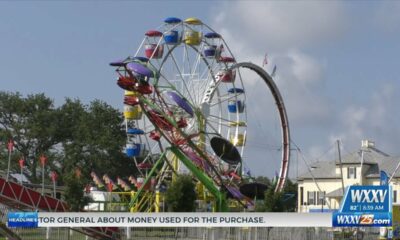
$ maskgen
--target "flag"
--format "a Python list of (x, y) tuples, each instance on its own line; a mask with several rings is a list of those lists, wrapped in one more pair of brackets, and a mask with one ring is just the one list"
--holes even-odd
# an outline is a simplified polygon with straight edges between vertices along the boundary
[(57, 181), (58, 175), (55, 171), (51, 171), (51, 172), (50, 176), (52, 181), (55, 182)]
[(25, 161), (23, 158), (19, 160), (19, 165), (22, 170), (24, 167)]
[(381, 170), (380, 173), (380, 185), (388, 185), (388, 181), (389, 181), (388, 177), (385, 171)]
[(46, 156), (42, 154), (40, 157), (40, 162), (42, 166), (43, 167), (44, 167), (47, 161), (47, 157)]
[(111, 180), (107, 174), (104, 174), (103, 177), (103, 181), (107, 184), (111, 182)]
[(115, 185), (114, 182), (107, 174), (104, 174), (103, 177), (104, 182), (107, 184), (107, 188), (108, 186), (109, 188), (111, 183), (112, 189), (117, 189), (116, 183)]
[(95, 172), (92, 172), (91, 174), (92, 178), (96, 185), (100, 188), (104, 186), (104, 184), (100, 178), (99, 178)]
[(117, 177), (117, 184), (121, 186), (125, 191), (130, 191), (131, 189), (129, 185), (122, 179), (119, 177)]
[(274, 77), (276, 74), (277, 66), (275, 65), (272, 71), (271, 76), (272, 77)]
[(112, 192), (113, 188), (113, 184), (114, 183), (111, 182), (107, 183), (107, 190), (110, 192)]
[(266, 53), (264, 57), (263, 64), (262, 65), (263, 67), (268, 64), (267, 53)]
[(11, 138), (8, 142), (7, 147), (8, 147), (8, 151), (11, 152), (13, 151), (14, 147), (14, 142)]

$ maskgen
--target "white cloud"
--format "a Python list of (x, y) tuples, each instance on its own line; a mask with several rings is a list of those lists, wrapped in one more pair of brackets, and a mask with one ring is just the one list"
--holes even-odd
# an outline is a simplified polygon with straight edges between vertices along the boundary
[[(224, 38), (238, 61), (249, 61), (261, 65), (263, 61), (265, 52), (268, 51), (269, 64), (265, 67), (270, 73), (274, 65), (277, 65), (277, 74), (275, 80), (283, 96), (292, 129), (314, 128), (314, 132), (329, 125), (332, 120), (330, 116), (333, 108), (324, 95), (323, 79), (325, 66), (324, 62), (305, 52), (304, 48), (321, 44), (327, 41), (331, 41), (342, 35), (345, 16), (341, 3), (335, 2), (330, 3), (308, 2), (299, 3), (295, 2), (243, 1), (232, 1), (215, 9), (216, 14), (212, 25)], [(274, 111), (265, 107), (274, 105), (255, 96), (263, 96), (267, 89), (260, 87), (254, 76), (243, 74), (246, 83), (250, 85), (250, 91), (246, 90), (249, 97), (246, 103), (259, 113), (263, 113), (263, 125), (266, 130), (261, 131), (257, 129), (249, 131), (249, 140), (266, 144), (274, 133), (267, 128), (273, 122)], [(270, 168), (271, 172), (279, 168), (279, 163), (275, 160), (280, 157), (276, 155)], [(320, 152), (323, 147), (319, 146), (312, 146), (311, 153)], [(254, 117), (250, 116), (249, 125), (254, 121)], [(302, 142), (311, 141), (302, 139), (294, 137)], [(296, 131), (292, 131), (292, 136), (296, 135)]]
[(310, 46), (324, 40), (333, 40), (343, 32), (346, 22), (344, 9), (341, 2), (290, 2), (268, 1), (230, 1), (229, 4), (225, 4), (218, 12), (213, 25), (219, 30), (224, 29), (237, 30), (231, 33), (237, 41), (242, 41), (245, 39), (252, 43), (270, 48), (281, 49), (287, 49), (288, 46), (297, 48), (303, 46)]
[[(341, 3), (337, 2), (328, 3), (310, 2), (297, 3), (260, 1), (235, 1), (223, 4), (213, 11), (218, 12), (215, 16), (213, 26), (217, 32), (221, 33), (238, 61), (251, 61), (260, 65), (268, 48), (268, 54), (269, 64), (265, 67), (270, 73), (274, 65), (277, 65), (277, 75), (275, 79), (286, 104), (291, 121), (310, 125), (317, 124), (326, 125), (329, 120), (330, 105), (321, 90), (323, 87), (324, 63), (311, 55), (304, 52), (301, 48), (318, 44), (328, 40), (330, 41), (341, 35), (343, 31), (343, 22), (346, 17)], [(254, 84), (254, 80), (247, 79), (248, 83)]]
[(307, 84), (313, 82), (318, 81), (322, 79), (322, 67), (320, 63), (319, 63), (314, 59), (312, 57), (298, 51), (292, 51), (288, 53), (288, 58), (292, 60), (293, 64), (292, 65), (292, 71), (295, 77), (300, 81)]
[[(350, 16), (343, 7), (344, 2), (316, 2), (242, 1), (232, 1), (227, 4), (223, 4), (215, 9), (216, 15), (212, 24), (217, 32), (221, 33), (238, 61), (251, 61), (261, 66), (265, 52), (268, 52), (269, 64), (265, 67), (270, 73), (275, 63), (278, 69), (275, 80), (283, 96), (288, 114), (293, 137), (308, 157), (314, 158), (321, 154), (339, 138), (346, 145), (345, 149), (351, 150), (359, 148), (361, 139), (371, 139), (376, 141), (378, 146), (385, 146), (384, 150), (396, 149), (395, 143), (400, 133), (394, 122), (391, 109), (395, 108), (395, 100), (400, 98), (398, 91), (394, 91), (392, 85), (384, 85), (373, 92), (363, 103), (355, 104), (352, 99), (348, 99), (348, 104), (341, 106), (334, 99), (342, 93), (332, 95), (331, 90), (327, 89), (324, 81), (326, 70), (331, 65), (325, 64), (325, 59), (315, 56), (310, 49), (327, 46), (332, 42), (341, 38), (348, 29)], [(400, 14), (395, 14), (386, 18), (389, 27), (391, 22), (400, 22)], [(253, 80), (245, 78), (252, 84), (254, 89), (252, 96), (260, 96), (262, 90), (255, 85)], [(256, 109), (263, 109), (263, 104), (257, 100), (251, 105)], [(329, 153), (327, 157), (334, 157), (335, 151)], [(400, 12), (400, 10), (390, 10), (394, 13)], [(276, 169), (277, 165), (270, 168)]]
[(380, 147), (389, 153), (396, 153), (398, 148), (397, 144), (400, 134), (400, 130), (397, 126), (396, 115), (398, 115), (394, 109), (396, 109), (396, 101), (400, 96), (397, 89), (394, 85), (386, 83), (374, 91), (366, 102), (358, 105), (352, 105), (345, 108), (337, 122), (336, 126), (333, 130), (337, 129), (337, 132), (332, 132), (329, 141), (331, 141), (335, 138), (339, 138), (348, 146), (347, 149), (356, 149), (360, 147), (360, 141), (363, 139), (375, 140), (378, 148)]

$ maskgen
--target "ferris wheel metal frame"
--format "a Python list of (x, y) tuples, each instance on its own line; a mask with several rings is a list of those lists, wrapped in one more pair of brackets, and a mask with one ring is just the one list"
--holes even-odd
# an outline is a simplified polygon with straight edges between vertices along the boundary
[[(125, 104), (137, 109), (145, 118), (135, 118), (131, 121), (127, 117), (126, 124), (127, 137), (130, 142), (139, 141), (143, 148), (147, 145), (148, 151), (143, 163), (152, 161), (153, 165), (147, 168), (144, 181), (131, 201), (131, 206), (141, 201), (142, 192), (146, 191), (145, 187), (156, 175), (155, 184), (160, 184), (165, 177), (165, 172), (177, 174), (177, 163), (181, 162), (216, 199), (218, 211), (226, 211), (226, 193), (246, 207), (246, 202), (238, 189), (241, 181), (232, 174), (226, 179), (221, 175), (224, 168), (231, 169), (233, 165), (234, 173), (242, 174), (242, 156), (245, 145), (246, 131), (239, 134), (239, 128), (246, 127), (247, 117), (244, 105), (245, 99), (243, 79), (240, 75), (240, 68), (248, 68), (262, 78), (269, 88), (276, 104), (280, 120), (282, 136), (282, 156), (279, 177), (274, 191), (282, 191), (287, 177), (290, 155), (290, 136), (288, 119), (282, 96), (272, 78), (264, 69), (252, 63), (246, 62), (237, 63), (224, 39), (212, 29), (196, 18), (190, 18), (184, 21), (176, 22), (170, 28), (166, 28), (162, 32), (154, 30), (148, 31), (144, 39), (133, 57), (111, 64), (118, 67), (117, 71), (120, 76), (118, 84), (130, 93), (125, 92)], [(184, 78), (185, 70), (184, 62), (182, 68), (178, 65), (173, 52), (179, 47), (183, 47), (184, 58), (189, 59), (189, 51), (194, 51), (196, 58), (195, 69), (204, 63), (202, 76), (207, 73), (205, 83), (195, 90), (201, 91), (195, 103), (187, 85), (192, 79), (196, 69), (192, 70), (189, 63), (189, 78)], [(211, 39), (216, 38), (220, 39), (220, 49), (209, 62), (205, 52), (206, 47), (214, 51), (218, 51), (218, 47), (206, 41), (202, 36), (203, 32), (195, 29), (198, 25), (209, 30)], [(176, 86), (170, 82), (171, 78), (166, 71), (168, 61), (172, 60), (175, 70), (181, 79), (184, 91), (178, 91)], [(221, 75), (220, 71), (234, 78), (224, 82), (232, 84), (229, 91), (233, 90), (233, 95), (222, 96), (220, 87), (226, 75)], [(219, 118), (217, 123), (211, 123), (210, 114), (204, 108), (211, 103), (219, 107)], [(222, 104), (228, 104), (228, 100), (234, 100), (234, 111), (228, 111), (228, 117), (222, 117)], [(166, 34), (178, 32), (180, 30), (177, 43), (170, 46), (166, 43)], [(235, 136), (241, 136), (240, 145), (237, 138), (229, 139), (232, 125)], [(154, 146), (158, 147), (158, 159), (152, 159), (154, 154)], [(137, 57), (143, 49), (149, 58)], [(239, 112), (239, 96), (243, 101), (243, 110)], [(227, 50), (228, 56), (221, 56), (224, 45)], [(235, 84), (235, 77), (239, 77), (239, 85), (243, 88), (238, 88)], [(130, 127), (139, 130), (135, 134), (129, 133)], [(188, 124), (182, 115), (184, 111), (188, 120), (192, 118)], [(151, 146), (148, 135), (156, 142)], [(168, 83), (168, 87), (162, 86), (161, 82)], [(141, 124), (143, 129), (135, 128)], [(239, 113), (243, 113), (243, 117), (239, 117)], [(235, 113), (232, 119), (230, 113)], [(234, 160), (228, 157), (236, 156)], [(164, 49), (168, 50), (164, 56)], [(141, 75), (141, 71), (147, 73)], [(197, 88), (193, 84), (192, 89)], [(217, 98), (217, 103), (213, 102)], [(237, 146), (241, 148), (239, 152)]]

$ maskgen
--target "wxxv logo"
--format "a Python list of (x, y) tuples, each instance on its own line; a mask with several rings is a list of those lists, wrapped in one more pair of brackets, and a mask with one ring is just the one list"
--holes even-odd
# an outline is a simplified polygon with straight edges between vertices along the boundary
[(389, 213), (364, 214), (357, 214), (359, 213), (351, 214), (346, 214), (336, 213), (335, 215), (334, 213), (333, 225), (336, 226), (349, 226), (347, 227), (354, 226), (389, 226), (392, 224), (391, 221), (391, 214)]
[(345, 227), (349, 226), (390, 226), (392, 223), (392, 210), (391, 191), (390, 186), (350, 186), (347, 190), (338, 212), (334, 212), (332, 221), (333, 226), (341, 226)]

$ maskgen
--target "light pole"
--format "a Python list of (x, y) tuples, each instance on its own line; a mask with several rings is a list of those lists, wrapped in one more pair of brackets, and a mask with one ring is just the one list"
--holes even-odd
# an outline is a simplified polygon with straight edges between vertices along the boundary
[(51, 179), (53, 183), (53, 197), (56, 198), (56, 183), (58, 176), (56, 172), (54, 171), (52, 171), (51, 174)]
[(44, 195), (44, 174), (45, 166), (47, 159), (47, 157), (46, 156), (42, 154), (40, 157), (40, 162), (42, 166), (42, 195)]
[(22, 186), (23, 182), (22, 177), (23, 175), (23, 170), (25, 162), (25, 161), (22, 157), (19, 161), (20, 171), (20, 181)]
[(7, 171), (6, 180), (8, 183), (10, 170), (11, 156), (14, 146), (14, 142), (11, 138), (8, 142), (7, 146), (8, 150), (8, 166)]

